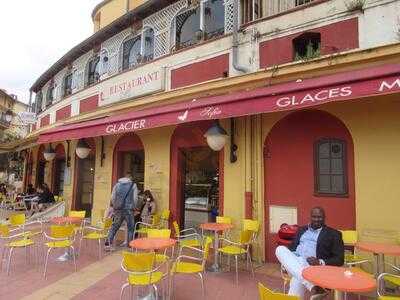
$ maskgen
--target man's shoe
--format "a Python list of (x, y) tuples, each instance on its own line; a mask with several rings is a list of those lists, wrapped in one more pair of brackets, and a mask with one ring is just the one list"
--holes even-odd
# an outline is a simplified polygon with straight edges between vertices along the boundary
[(317, 300), (325, 298), (329, 293), (330, 292), (318, 286), (314, 286), (311, 290), (311, 295), (310, 300)]

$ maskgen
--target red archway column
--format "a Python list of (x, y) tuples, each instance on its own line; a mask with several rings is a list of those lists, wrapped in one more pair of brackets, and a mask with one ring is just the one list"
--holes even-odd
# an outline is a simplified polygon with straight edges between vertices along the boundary
[(114, 148), (113, 155), (112, 181), (112, 186), (114, 186), (118, 179), (119, 169), (121, 167), (120, 154), (122, 152), (136, 151), (140, 150), (144, 150), (144, 148), (142, 142), (138, 136), (136, 134), (132, 133), (127, 133), (119, 138)]
[[(265, 195), (265, 205), (266, 251), (267, 261), (275, 261), (275, 251), (277, 240), (277, 234), (270, 233), (270, 206), (296, 207), (297, 211), (298, 225), (307, 225), (310, 220), (310, 211), (312, 207), (321, 206), (326, 210), (326, 221), (329, 226), (339, 229), (354, 229), (356, 216), (355, 209), (354, 162), (354, 154), (352, 137), (344, 124), (337, 118), (325, 112), (315, 110), (292, 113), (279, 121), (271, 130), (265, 141), (264, 149)], [(314, 143), (323, 138), (339, 139), (345, 141), (347, 150), (347, 170), (348, 194), (343, 196), (323, 195), (317, 195), (314, 191)]]
[[(172, 218), (171, 220), (177, 220), (181, 227), (182, 213), (183, 208), (182, 205), (181, 192), (182, 184), (181, 180), (182, 176), (181, 171), (182, 169), (181, 164), (183, 160), (181, 149), (195, 147), (202, 147), (200, 146), (208, 147), (204, 134), (212, 125), (212, 121), (202, 121), (200, 122), (190, 123), (177, 126), (171, 138), (171, 150), (170, 183), (170, 198), (169, 202)], [(219, 213), (223, 215), (224, 199), (224, 150), (220, 150), (219, 155)]]

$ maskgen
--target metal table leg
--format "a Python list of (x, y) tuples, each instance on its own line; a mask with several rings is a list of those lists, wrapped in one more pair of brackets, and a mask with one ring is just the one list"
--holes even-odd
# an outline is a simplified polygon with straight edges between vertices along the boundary
[(219, 236), (217, 231), (215, 231), (214, 244), (214, 263), (209, 269), (210, 272), (220, 272), (221, 270), (218, 261), (218, 252), (219, 240)]
[(344, 298), (344, 293), (342, 291), (334, 290), (334, 300), (343, 300)]

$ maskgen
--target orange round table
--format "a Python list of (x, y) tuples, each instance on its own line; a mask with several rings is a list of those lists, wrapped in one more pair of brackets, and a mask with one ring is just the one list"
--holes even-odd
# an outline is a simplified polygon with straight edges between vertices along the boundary
[(132, 240), (129, 244), (129, 246), (136, 249), (145, 250), (158, 250), (163, 249), (174, 246), (176, 242), (176, 240), (169, 238), (139, 238)]
[(213, 272), (219, 272), (221, 271), (218, 260), (219, 237), (219, 232), (222, 232), (233, 228), (233, 224), (217, 223), (202, 223), (204, 224), (200, 224), (200, 229), (205, 230), (214, 231), (215, 238), (214, 239), (214, 263), (210, 268), (209, 270)]
[[(331, 266), (310, 266), (303, 270), (302, 275), (304, 279), (308, 281), (317, 286), (334, 290), (334, 299), (343, 299), (343, 292), (368, 292), (374, 290), (376, 287), (376, 280), (375, 280), (366, 274), (358, 272), (352, 273), (348, 268)], [(346, 271), (351, 273), (346, 275)]]
[(375, 271), (375, 275), (376, 277), (380, 274), (384, 272), (384, 255), (400, 256), (400, 245), (390, 244), (385, 243), (367, 242), (357, 242), (355, 246), (357, 249), (373, 253), (375, 258), (376, 266)]
[(78, 217), (55, 217), (51, 219), (51, 222), (55, 224), (61, 225), (62, 224), (71, 224), (80, 223), (82, 220), (82, 218)]

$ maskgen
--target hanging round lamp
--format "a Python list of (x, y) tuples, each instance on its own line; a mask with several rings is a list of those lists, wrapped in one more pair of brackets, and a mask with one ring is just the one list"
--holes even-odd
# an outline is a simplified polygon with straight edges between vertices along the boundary
[(206, 136), (207, 143), (210, 148), (215, 151), (219, 151), (220, 150), (225, 146), (228, 135), (226, 131), (222, 128), (217, 119), (214, 123), (207, 131), (204, 135), (205, 138)]
[(84, 159), (88, 156), (91, 150), (90, 146), (88, 144), (84, 139), (80, 139), (77, 144), (76, 150), (76, 154), (79, 158)]
[(54, 150), (51, 145), (51, 143), (48, 148), (43, 152), (43, 155), (46, 161), (51, 161), (55, 158), (56, 154)]

